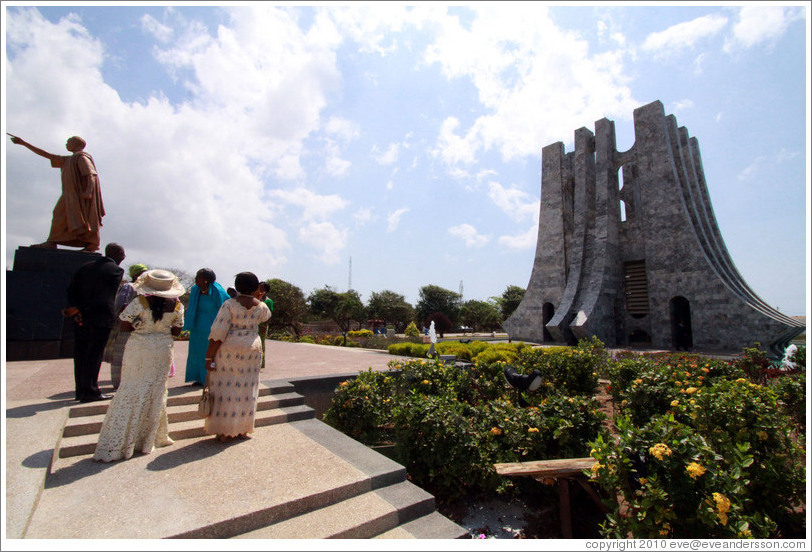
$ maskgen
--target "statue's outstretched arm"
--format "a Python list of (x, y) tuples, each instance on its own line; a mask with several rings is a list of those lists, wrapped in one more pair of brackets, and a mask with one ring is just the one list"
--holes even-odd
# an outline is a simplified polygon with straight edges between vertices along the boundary
[(22, 145), (24, 146), (36, 154), (51, 160), (58, 158), (59, 156), (52, 154), (41, 149), (28, 143), (22, 139), (16, 136), (9, 134), (12, 143)]

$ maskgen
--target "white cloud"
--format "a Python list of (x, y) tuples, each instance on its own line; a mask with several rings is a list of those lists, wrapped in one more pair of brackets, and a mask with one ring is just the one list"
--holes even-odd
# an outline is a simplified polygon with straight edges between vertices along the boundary
[(727, 17), (712, 14), (697, 18), (688, 22), (680, 23), (670, 27), (666, 30), (649, 34), (642, 45), (643, 50), (654, 52), (656, 57), (673, 53), (692, 47), (701, 40), (719, 33), (728, 23)]
[(373, 146), (372, 154), (375, 160), (382, 165), (391, 165), (397, 163), (400, 147), (400, 145), (396, 143), (390, 143), (386, 150), (382, 152), (375, 146)]
[(499, 237), (498, 242), (500, 245), (511, 249), (524, 250), (530, 250), (536, 247), (537, 243), (538, 225), (536, 224), (523, 233), (516, 235), (506, 235)]
[(508, 189), (496, 182), (490, 182), (489, 185), (488, 195), (492, 202), (517, 223), (529, 218), (533, 219), (538, 217), (539, 209), (539, 200), (532, 197), (527, 193), (521, 190), (513, 188)]
[(765, 159), (762, 155), (754, 159), (750, 164), (737, 175), (738, 180), (742, 181), (751, 179), (755, 177), (755, 176), (761, 168)]
[(774, 6), (754, 6), (748, 5), (741, 8), (738, 19), (733, 26), (732, 35), (728, 40), (724, 48), (726, 52), (731, 52), (739, 48), (750, 48), (760, 44), (773, 42), (783, 34), (791, 22), (804, 17), (802, 8)]
[(694, 102), (689, 99), (684, 99), (673, 103), (672, 106), (672, 111), (676, 113), (676, 112), (686, 110), (694, 107)]
[(478, 233), (475, 227), (466, 223), (448, 228), (448, 233), (453, 237), (463, 240), (467, 248), (482, 247), (488, 244), (490, 240), (490, 237)]
[(145, 14), (141, 19), (142, 29), (147, 33), (153, 36), (161, 42), (166, 43), (173, 37), (174, 32), (172, 28), (159, 22), (159, 21), (149, 14)]
[(586, 41), (555, 26), (544, 5), (532, 3), (475, 3), (470, 6), (475, 15), (469, 26), (462, 26), (455, 16), (438, 20), (440, 30), (435, 40), (426, 50), (425, 59), (428, 64), (438, 64), (448, 79), (468, 78), (475, 87), (478, 101), (484, 112), (464, 128), (459, 118), (453, 115), (443, 120), (433, 154), (449, 165), (469, 164), (478, 159), (482, 152), (495, 148), (506, 161), (518, 156), (537, 156), (542, 147), (572, 133), (572, 129), (606, 116), (627, 119), (639, 103), (631, 97), (624, 71), (624, 52), (620, 50), (591, 55)]
[(388, 225), (387, 230), (388, 233), (394, 232), (397, 228), (400, 222), (401, 217), (411, 209), (407, 208), (400, 208), (393, 212), (390, 212), (387, 216), (387, 221)]
[(348, 234), (346, 230), (339, 229), (333, 224), (329, 222), (319, 222), (311, 221), (299, 229), (299, 237), (300, 241), (318, 251), (317, 258), (326, 264), (330, 265), (338, 263), (341, 259), (340, 253), (345, 247)]
[(304, 188), (299, 188), (290, 190), (275, 189), (268, 192), (271, 197), (285, 204), (296, 206), (302, 208), (302, 218), (306, 220), (321, 219), (328, 218), (336, 212), (343, 209), (348, 206), (349, 202), (338, 195), (320, 195)]

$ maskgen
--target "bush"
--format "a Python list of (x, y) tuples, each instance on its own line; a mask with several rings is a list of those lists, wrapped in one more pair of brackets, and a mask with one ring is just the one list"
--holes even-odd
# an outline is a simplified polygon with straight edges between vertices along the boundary
[(602, 369), (608, 358), (606, 351), (602, 344), (596, 337), (591, 340), (581, 340), (576, 348), (524, 348), (518, 354), (516, 362), (524, 367), (523, 372), (528, 373), (536, 369), (540, 371), (543, 379), (542, 394), (563, 392), (568, 395), (593, 395), (598, 384), (597, 370)]
[(353, 330), (348, 332), (347, 335), (348, 337), (356, 339), (359, 338), (370, 338), (375, 334), (371, 330), (365, 329), (359, 330)]
[(795, 428), (800, 434), (805, 435), (806, 419), (806, 392), (805, 373), (789, 374), (771, 381), (770, 383), (779, 401), (780, 407), (783, 413), (793, 421)]
[(693, 427), (676, 421), (672, 415), (656, 417), (642, 427), (635, 426), (628, 417), (617, 419), (618, 437), (616, 444), (600, 438), (592, 443), (591, 455), (596, 461), (591, 470), (593, 478), (614, 497), (617, 492), (626, 505), (622, 510), (616, 502), (602, 527), (603, 534), (609, 538), (734, 538), (750, 537), (765, 538), (775, 529), (775, 524), (755, 509), (746, 492), (748, 470), (754, 460), (747, 452), (747, 446), (735, 447), (727, 459), (717, 453)]
[(610, 494), (618, 491), (630, 507), (623, 514), (617, 504), (604, 527), (605, 535), (641, 538), (663, 536), (678, 538), (761, 537), (801, 533), (805, 503), (804, 449), (791, 440), (791, 422), (779, 402), (777, 390), (785, 391), (790, 404), (802, 400), (793, 383), (775, 384), (775, 390), (745, 379), (745, 371), (761, 379), (758, 357), (748, 350), (745, 355), (751, 367), (743, 366), (741, 361), (727, 362), (686, 354), (661, 354), (621, 358), (609, 368), (612, 398), (619, 403), (621, 414), (615, 422), (620, 437), (617, 443), (596, 440), (592, 455), (597, 461), (592, 474)]
[(421, 335), (419, 330), (414, 322), (412, 321), (406, 328), (404, 332), (406, 336), (411, 337), (418, 337)]
[(390, 361), (390, 372), (385, 376), (360, 375), (357, 381), (341, 385), (325, 419), (328, 423), (368, 444), (370, 439), (395, 439), (400, 462), (405, 465), (412, 481), (451, 499), (472, 489), (505, 492), (522, 483), (496, 475), (492, 463), (586, 455), (588, 443), (598, 435), (605, 418), (594, 398), (557, 396), (545, 398), (533, 394), (527, 397), (531, 404), (526, 408), (518, 405), (516, 390), (508, 386), (503, 377), (503, 364), (477, 364), (466, 370), (434, 360)]

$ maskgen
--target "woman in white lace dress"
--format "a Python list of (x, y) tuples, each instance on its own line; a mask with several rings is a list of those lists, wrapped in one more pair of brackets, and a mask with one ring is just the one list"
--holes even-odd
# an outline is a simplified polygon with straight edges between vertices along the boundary
[(126, 345), (122, 365), (122, 380), (117, 392), (111, 402), (104, 420), (94, 456), (95, 460), (107, 462), (130, 458), (136, 450), (150, 454), (155, 446), (165, 446), (173, 443), (168, 434), (168, 423), (166, 411), (167, 393), (167, 378), (173, 358), (173, 335), (179, 334), (183, 325), (184, 309), (178, 298), (185, 291), (175, 275), (165, 270), (152, 270), (145, 273), (134, 285), (138, 295), (119, 316), (122, 321), (121, 331), (132, 331)]
[(235, 286), (238, 296), (225, 301), (220, 308), (210, 331), (208, 348), (206, 356), (206, 368), (208, 372), (208, 382), (213, 401), (211, 414), (206, 418), (204, 428), (206, 434), (215, 434), (221, 443), (235, 437), (244, 438), (254, 430), (255, 413), (258, 394), (259, 375), (262, 359), (262, 348), (257, 325), (270, 319), (271, 313), (268, 307), (252, 295), (258, 289), (259, 280), (252, 272), (242, 272), (235, 277)]

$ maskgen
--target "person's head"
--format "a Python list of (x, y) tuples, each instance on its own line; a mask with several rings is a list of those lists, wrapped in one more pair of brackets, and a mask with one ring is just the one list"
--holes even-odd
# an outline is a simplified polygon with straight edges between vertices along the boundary
[(197, 271), (194, 282), (203, 292), (207, 291), (212, 283), (216, 281), (216, 276), (213, 270), (209, 268), (203, 268)]
[(66, 144), (66, 149), (71, 152), (78, 152), (83, 150), (86, 146), (85, 140), (77, 136), (73, 136), (68, 138)]
[(119, 265), (125, 258), (125, 253), (124, 248), (120, 245), (116, 243), (109, 243), (105, 249), (105, 256), (113, 260)]
[(238, 293), (236, 289), (232, 287), (228, 287), (226, 291), (229, 296), (229, 297), (234, 298), (238, 296)]
[(270, 284), (267, 282), (263, 281), (259, 283), (259, 289), (263, 294), (267, 294), (270, 290)]
[(237, 292), (241, 294), (248, 295), (253, 294), (259, 286), (259, 281), (257, 276), (251, 272), (241, 272), (235, 276), (235, 287)]
[(144, 272), (148, 270), (147, 266), (143, 264), (133, 264), (128, 268), (128, 273), (130, 277), (133, 282)]

